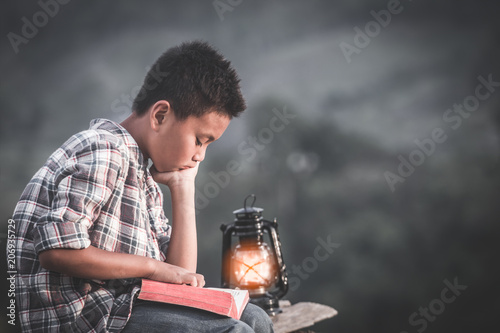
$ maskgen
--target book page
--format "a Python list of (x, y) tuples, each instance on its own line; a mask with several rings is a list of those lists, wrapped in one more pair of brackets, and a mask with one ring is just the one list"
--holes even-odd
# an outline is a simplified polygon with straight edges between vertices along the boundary
[(248, 291), (246, 290), (231, 289), (225, 288), (206, 288), (206, 289), (222, 291), (229, 293), (232, 295), (235, 301), (238, 310), (242, 308), (242, 306), (246, 305), (246, 303)]

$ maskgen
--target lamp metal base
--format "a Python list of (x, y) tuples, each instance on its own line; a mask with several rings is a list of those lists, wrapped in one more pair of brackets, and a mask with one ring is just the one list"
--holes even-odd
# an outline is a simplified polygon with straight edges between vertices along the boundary
[(270, 296), (263, 295), (259, 297), (254, 297), (250, 298), (250, 302), (260, 307), (264, 310), (265, 310), (268, 315), (272, 317), (282, 312), (282, 311), (279, 306), (279, 301), (277, 298)]

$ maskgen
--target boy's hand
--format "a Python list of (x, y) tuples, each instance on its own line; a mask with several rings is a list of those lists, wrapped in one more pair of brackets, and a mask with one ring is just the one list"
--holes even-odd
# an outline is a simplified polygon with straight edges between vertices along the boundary
[(159, 172), (153, 164), (150, 169), (151, 174), (156, 182), (166, 185), (171, 189), (176, 186), (188, 184), (193, 184), (199, 168), (199, 162), (196, 162), (196, 166), (182, 170), (171, 171), (165, 172)]
[(173, 283), (178, 284), (187, 284), (196, 287), (203, 287), (205, 284), (204, 276), (200, 274), (193, 273), (181, 267), (158, 261), (156, 261), (155, 270), (146, 278), (153, 280), (163, 282)]

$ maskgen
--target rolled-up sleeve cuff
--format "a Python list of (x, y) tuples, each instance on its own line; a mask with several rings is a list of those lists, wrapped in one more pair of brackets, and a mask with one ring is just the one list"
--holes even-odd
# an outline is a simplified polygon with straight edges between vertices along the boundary
[(75, 249), (82, 249), (87, 248), (91, 244), (88, 233), (87, 228), (80, 223), (68, 222), (50, 222), (34, 228), (34, 240), (35, 250), (37, 254), (43, 251), (56, 248)]
[(168, 245), (169, 247), (170, 237), (168, 236), (162, 236), (164, 237), (160, 237), (158, 241), (158, 244), (161, 252), (165, 254), (167, 253)]

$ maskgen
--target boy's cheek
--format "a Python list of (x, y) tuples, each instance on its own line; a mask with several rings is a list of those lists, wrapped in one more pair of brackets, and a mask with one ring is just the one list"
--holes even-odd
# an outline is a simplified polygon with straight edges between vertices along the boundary
[(150, 170), (153, 174), (153, 171), (160, 172), (165, 172), (165, 166), (159, 161), (152, 158), (151, 159), (153, 163), (150, 169)]

